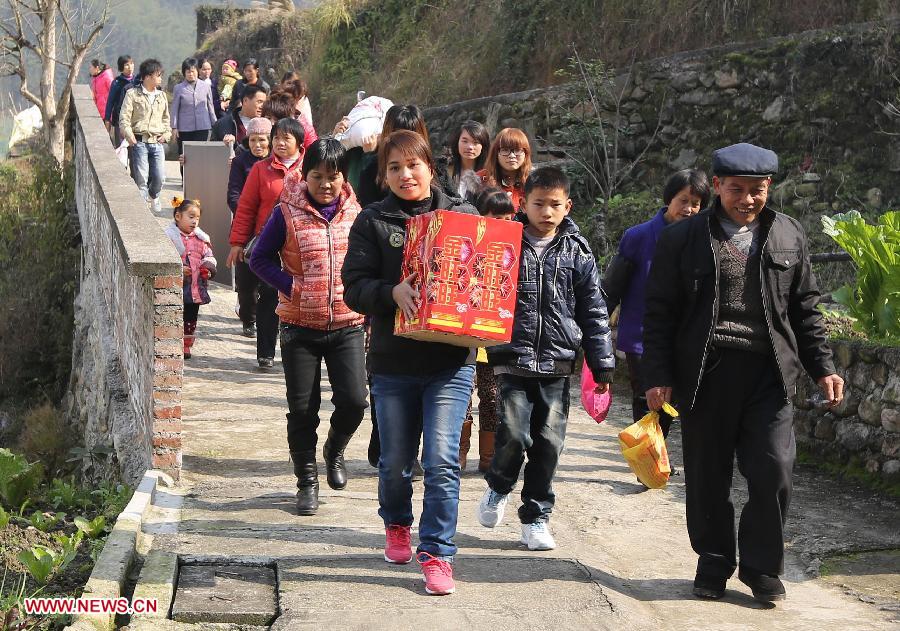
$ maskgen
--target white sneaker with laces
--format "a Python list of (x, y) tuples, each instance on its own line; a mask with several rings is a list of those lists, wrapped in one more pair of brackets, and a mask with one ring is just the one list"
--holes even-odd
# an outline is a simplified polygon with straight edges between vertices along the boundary
[(527, 545), (528, 549), (534, 551), (550, 550), (555, 549), (556, 544), (550, 531), (548, 522), (543, 521), (538, 521), (521, 525), (521, 543)]
[(494, 491), (488, 486), (477, 507), (477, 517), (480, 524), (487, 528), (493, 528), (502, 520), (508, 499), (507, 495), (501, 494)]

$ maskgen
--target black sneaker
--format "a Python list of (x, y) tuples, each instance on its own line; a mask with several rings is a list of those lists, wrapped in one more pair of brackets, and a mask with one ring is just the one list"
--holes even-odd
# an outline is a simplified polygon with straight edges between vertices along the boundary
[(785, 588), (778, 576), (763, 574), (741, 567), (738, 574), (738, 579), (751, 589), (754, 599), (760, 602), (769, 603), (784, 600), (786, 596)]
[(264, 369), (274, 368), (274, 358), (258, 358), (258, 362), (259, 368)]
[(698, 574), (695, 577), (693, 587), (693, 594), (698, 597), (703, 599), (716, 600), (720, 599), (725, 595), (726, 579), (724, 578)]
[(424, 477), (424, 470), (418, 457), (413, 464), (412, 473), (412, 481), (421, 481)]
[(242, 335), (249, 338), (256, 338), (256, 327), (255, 323), (251, 323), (251, 324), (243, 326)]

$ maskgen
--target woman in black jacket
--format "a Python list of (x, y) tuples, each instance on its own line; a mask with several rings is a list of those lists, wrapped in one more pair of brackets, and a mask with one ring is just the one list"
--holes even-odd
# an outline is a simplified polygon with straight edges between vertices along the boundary
[(412, 468), (421, 435), (423, 440), (424, 500), (419, 525), (419, 544), (416, 555), (425, 576), (426, 590), (434, 595), (453, 592), (452, 567), (459, 498), (459, 443), (461, 428), (473, 387), (474, 353), (468, 348), (413, 340), (393, 335), (395, 314), (398, 308), (410, 315), (418, 308), (419, 292), (413, 288), (414, 277), (399, 279), (408, 218), (437, 209), (446, 209), (469, 214), (478, 214), (472, 206), (449, 197), (433, 184), (434, 163), (427, 140), (414, 132), (402, 130), (383, 138), (379, 151), (379, 178), (391, 189), (386, 198), (365, 208), (350, 231), (348, 250), (342, 271), (346, 304), (371, 318), (371, 342), (368, 359), (378, 417), (391, 420), (378, 425), (382, 448), (379, 464), (379, 513), (386, 527), (385, 561), (402, 564), (411, 561), (410, 528), (412, 521)]

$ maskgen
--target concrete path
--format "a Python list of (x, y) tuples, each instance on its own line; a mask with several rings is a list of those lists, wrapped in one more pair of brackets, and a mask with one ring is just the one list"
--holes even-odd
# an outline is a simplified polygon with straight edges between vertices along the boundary
[[(898, 629), (898, 609), (870, 604), (814, 577), (821, 555), (837, 550), (900, 548), (897, 504), (821, 477), (817, 472), (801, 468), (796, 479), (796, 499), (788, 529), (787, 601), (775, 608), (761, 607), (735, 578), (722, 602), (701, 602), (690, 595), (695, 562), (685, 528), (683, 483), (676, 477), (666, 490), (646, 491), (637, 482), (620, 455), (616, 433), (631, 421), (626, 396), (617, 396), (609, 421), (596, 426), (573, 397), (567, 442), (555, 487), (559, 501), (551, 524), (559, 546), (553, 552), (531, 553), (520, 545), (513, 501), (504, 523), (493, 531), (480, 527), (473, 514), (485, 484), (476, 470), (478, 449), (474, 449), (462, 485), (456, 566), (457, 594), (445, 597), (426, 596), (417, 565), (391, 566), (382, 561), (383, 529), (377, 514), (376, 473), (364, 460), (370, 425), (368, 416), (346, 452), (351, 480), (345, 492), (329, 491), (322, 476), (321, 510), (311, 518), (292, 514), (294, 483), (286, 444), (284, 383), (279, 359), (273, 372), (256, 370), (255, 342), (242, 337), (234, 312), (235, 294), (220, 286), (213, 291), (213, 304), (202, 307), (193, 358), (185, 362), (183, 504), (174, 532), (154, 538), (156, 552), (244, 557), (250, 555), (270, 557), (278, 562), (281, 614), (272, 628), (281, 629), (612, 629), (772, 629), (797, 630)], [(680, 463), (680, 437), (676, 423), (671, 440), (674, 463)], [(326, 433), (330, 403), (324, 402), (322, 434)], [(415, 484), (414, 504), (420, 511), (421, 483)], [(323, 400), (331, 392), (323, 376)]]

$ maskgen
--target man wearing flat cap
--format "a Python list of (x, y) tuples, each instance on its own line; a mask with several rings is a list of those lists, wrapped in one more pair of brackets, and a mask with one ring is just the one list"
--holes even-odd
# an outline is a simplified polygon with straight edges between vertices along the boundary
[[(713, 155), (714, 202), (701, 213), (664, 229), (657, 244), (647, 287), (644, 327), (644, 362), (647, 384), (654, 384), (646, 393), (649, 409), (659, 409), (664, 401), (673, 401), (681, 413), (687, 521), (692, 548), (699, 556), (693, 594), (703, 598), (721, 598), (736, 567), (739, 579), (751, 588), (755, 599), (769, 603), (786, 597), (779, 575), (783, 572), (783, 529), (791, 497), (795, 445), (791, 399), (802, 369), (818, 382), (829, 405), (836, 406), (843, 398), (843, 381), (835, 371), (821, 315), (816, 308), (820, 295), (810, 266), (807, 239), (798, 222), (766, 205), (771, 178), (779, 169), (776, 153), (744, 142), (717, 150)], [(736, 546), (731, 486), (735, 453), (739, 471), (746, 479), (750, 496), (741, 513)]]

